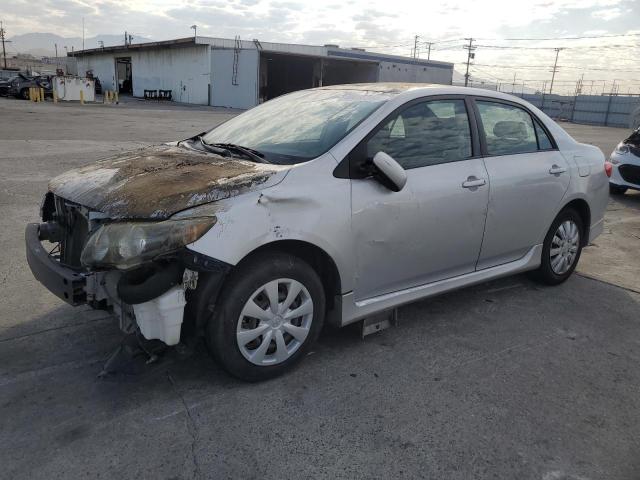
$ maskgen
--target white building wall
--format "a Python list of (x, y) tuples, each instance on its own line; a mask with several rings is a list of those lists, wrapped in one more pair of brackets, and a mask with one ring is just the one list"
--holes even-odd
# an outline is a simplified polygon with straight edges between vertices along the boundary
[(94, 77), (98, 77), (101, 83), (103, 91), (109, 90), (114, 91), (116, 90), (116, 82), (115, 63), (113, 54), (98, 54), (96, 55), (89, 55), (81, 57), (77, 57), (77, 71), (80, 76), (84, 76), (87, 70), (93, 70)]
[(133, 95), (137, 97), (144, 97), (144, 89), (151, 90), (172, 90), (172, 96), (174, 101), (194, 104), (207, 105), (209, 101), (210, 63), (209, 58), (209, 47), (205, 45), (197, 45), (189, 47), (170, 48), (134, 51), (118, 54), (118, 57), (131, 57)]
[(212, 105), (232, 108), (247, 109), (258, 104), (258, 86), (259, 54), (258, 50), (240, 50), (238, 58), (237, 85), (233, 85), (233, 74), (234, 50), (224, 49), (212, 49), (211, 54), (211, 73), (212, 77), (211, 88)]
[(453, 67), (428, 66), (393, 62), (380, 62), (379, 82), (409, 82), (446, 84), (450, 85), (452, 83)]

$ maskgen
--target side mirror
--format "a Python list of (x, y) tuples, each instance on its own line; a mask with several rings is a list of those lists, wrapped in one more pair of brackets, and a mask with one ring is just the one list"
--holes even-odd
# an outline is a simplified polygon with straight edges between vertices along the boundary
[(373, 156), (373, 163), (376, 168), (376, 178), (386, 187), (395, 192), (399, 192), (405, 186), (407, 179), (406, 173), (402, 166), (389, 155), (384, 152), (380, 151)]

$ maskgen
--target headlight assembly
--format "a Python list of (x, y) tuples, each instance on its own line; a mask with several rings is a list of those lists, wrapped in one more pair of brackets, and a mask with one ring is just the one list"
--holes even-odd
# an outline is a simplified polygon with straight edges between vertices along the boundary
[(200, 217), (196, 218), (155, 222), (127, 222), (106, 224), (95, 231), (88, 240), (81, 254), (81, 262), (84, 266), (93, 267), (127, 269), (151, 260), (161, 254), (169, 253), (197, 240), (209, 230), (216, 222), (216, 217)]
[(626, 154), (630, 152), (630, 147), (627, 145), (623, 143), (621, 143), (617, 145), (615, 149), (615, 152), (619, 154)]

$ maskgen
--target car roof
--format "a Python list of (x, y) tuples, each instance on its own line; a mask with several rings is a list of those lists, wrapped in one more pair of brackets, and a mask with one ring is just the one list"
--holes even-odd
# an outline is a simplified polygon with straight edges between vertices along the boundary
[(466, 95), (483, 96), (487, 97), (507, 100), (522, 103), (521, 99), (512, 95), (492, 90), (468, 87), (438, 84), (420, 83), (392, 82), (382, 82), (378, 83), (367, 83), (336, 85), (321, 87), (321, 89), (330, 90), (350, 90), (365, 91), (398, 95), (410, 92), (411, 96), (422, 93), (426, 95)]

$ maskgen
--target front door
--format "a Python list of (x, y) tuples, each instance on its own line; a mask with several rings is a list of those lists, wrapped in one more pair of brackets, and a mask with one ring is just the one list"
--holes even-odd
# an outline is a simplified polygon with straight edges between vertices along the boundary
[(569, 185), (570, 173), (566, 160), (554, 145), (551, 138), (539, 121), (523, 108), (513, 104), (477, 99), (476, 103), (480, 118), (479, 129), (485, 138), (486, 150), (485, 164), (489, 175), (490, 184), (489, 195), (489, 206), (482, 249), (477, 268), (482, 269), (514, 261), (525, 255), (530, 248), (542, 241), (556, 214)]
[(475, 158), (469, 116), (464, 98), (415, 101), (390, 116), (352, 152), (351, 162), (360, 162), (373, 157), (379, 150), (389, 154), (407, 171), (407, 183), (401, 192), (392, 192), (372, 178), (352, 179), (352, 225), (355, 241), (356, 276), (354, 294), (357, 301), (463, 274), (474, 271), (481, 246), (488, 200), (488, 186), (487, 173), (481, 158)]

